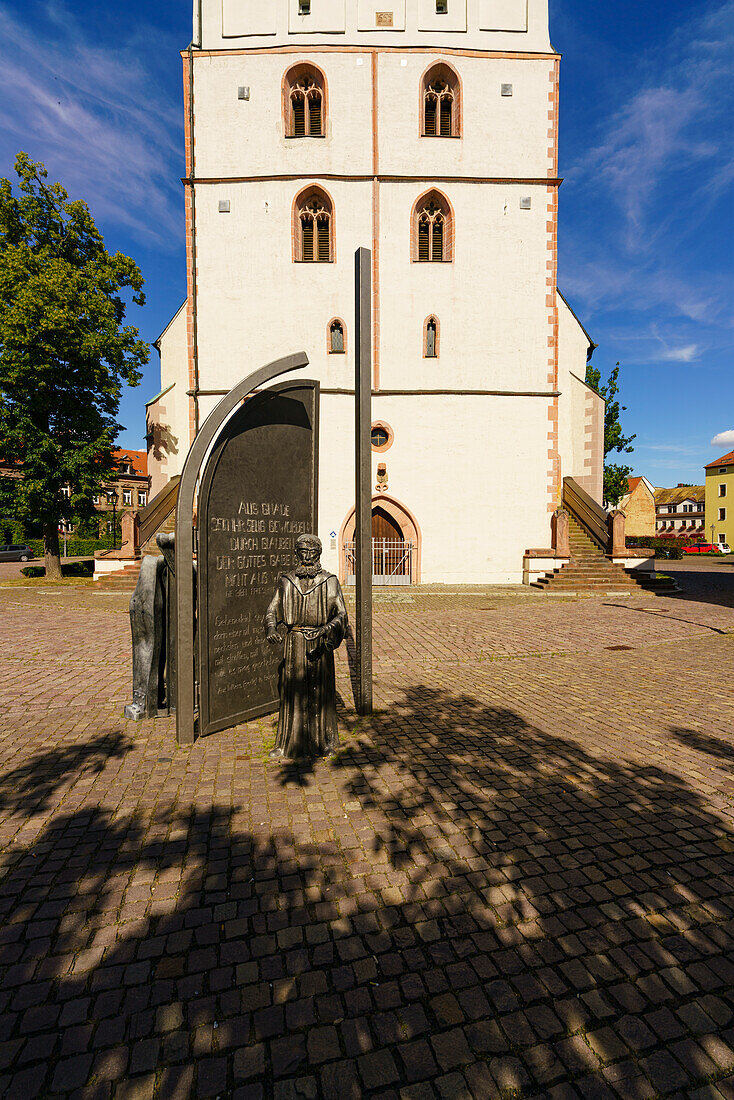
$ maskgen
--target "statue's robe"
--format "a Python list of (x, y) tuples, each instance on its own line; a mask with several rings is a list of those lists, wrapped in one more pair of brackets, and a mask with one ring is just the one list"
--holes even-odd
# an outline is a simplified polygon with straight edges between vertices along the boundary
[[(280, 705), (276, 746), (289, 759), (324, 756), (338, 745), (334, 653), (346, 635), (348, 618), (341, 588), (336, 577), (322, 570), (315, 578), (298, 578), (294, 572), (281, 575), (276, 593), (265, 615), (265, 630), (271, 635), (281, 623), (286, 627), (285, 649), (279, 684)], [(313, 639), (314, 628), (326, 627), (322, 637)]]

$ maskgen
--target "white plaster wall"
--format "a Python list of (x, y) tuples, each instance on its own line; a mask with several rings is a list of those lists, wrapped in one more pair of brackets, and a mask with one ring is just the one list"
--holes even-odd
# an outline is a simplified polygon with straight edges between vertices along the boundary
[(559, 400), (559, 448), (562, 477), (574, 477), (590, 495), (601, 503), (603, 471), (603, 434), (604, 400), (584, 383), (589, 337), (563, 298), (557, 294), (559, 321), (559, 386), (561, 393)]
[[(421, 184), (383, 184), (380, 189), (380, 385), (384, 388), (451, 388), (549, 391), (547, 380), (548, 311), (546, 305), (546, 187), (529, 188), (524, 185), (498, 185), (448, 184), (441, 189), (453, 207), (455, 225), (454, 260), (449, 263), (413, 263), (410, 258), (411, 215), (416, 199), (430, 186), (428, 180)], [(422, 340), (425, 318), (434, 312), (440, 323), (440, 358), (422, 359)], [(531, 194), (532, 209), (520, 210), (520, 198)]]
[[(335, 206), (337, 247), (335, 264), (299, 263), (292, 262), (291, 215), (293, 200), (305, 181), (277, 181), (264, 183), (225, 185), (200, 189), (197, 204), (199, 292), (199, 351), (200, 385), (202, 389), (228, 389), (257, 366), (292, 352), (306, 350), (313, 366), (305, 372), (319, 378), (325, 387), (353, 386), (354, 310), (354, 253), (359, 246), (371, 243), (371, 184), (324, 180)], [(343, 318), (347, 329), (347, 355), (327, 356), (327, 325), (333, 317)], [(231, 213), (218, 213), (219, 198), (230, 198)]]
[[(328, 91), (327, 127), (324, 138), (285, 138), (283, 118), (283, 77), (292, 66), (310, 59), (307, 48), (303, 54), (238, 54), (222, 57), (200, 57), (195, 62), (196, 144), (196, 171), (198, 178), (245, 177), (278, 174), (315, 175), (371, 175), (373, 170), (371, 57), (368, 53), (333, 51), (311, 55), (310, 61), (324, 72)], [(553, 63), (547, 59), (533, 60), (455, 56), (448, 59), (461, 78), (462, 137), (426, 139), (420, 136), (422, 76), (428, 67), (442, 58), (438, 53), (382, 53), (378, 55), (378, 167), (382, 175), (469, 176), (487, 178), (546, 178), (552, 162), (548, 155), (548, 113)], [(238, 87), (249, 87), (250, 100), (238, 100)], [(502, 83), (513, 84), (513, 96), (501, 96)]]
[[(195, 133), (196, 176), (210, 178), (292, 174), (303, 177), (327, 174), (364, 175), (372, 174), (372, 104), (370, 56), (362, 53), (324, 53), (311, 56), (304, 41), (304, 54), (268, 55), (239, 53), (233, 56), (197, 58), (194, 65), (196, 114)], [(283, 110), (283, 77), (292, 66), (310, 60), (325, 73), (328, 92), (327, 128), (325, 138), (291, 139), (284, 137)], [(238, 100), (238, 87), (250, 87), (250, 100)]]
[[(546, 188), (532, 189), (533, 209), (520, 210), (520, 199), (529, 189), (522, 184), (480, 188), (465, 183), (444, 188), (455, 213), (455, 260), (441, 264), (413, 264), (410, 257), (411, 213), (416, 200), (429, 183), (415, 183), (386, 184), (380, 190), (380, 386), (385, 389), (457, 388), (547, 392), (546, 223)], [(336, 264), (304, 264), (292, 262), (291, 211), (301, 181), (277, 181), (199, 187), (197, 202), (200, 384), (203, 389), (227, 389), (256, 365), (292, 351), (305, 350), (325, 387), (353, 385), (354, 311), (353, 303), (354, 251), (361, 245), (372, 245), (372, 185), (368, 182), (322, 181), (335, 207)], [(440, 359), (428, 360), (421, 355), (425, 317), (435, 312), (440, 322)], [(347, 355), (327, 356), (327, 325), (335, 316), (345, 321)], [(230, 201), (229, 214), (219, 214), (219, 199)]]
[[(443, 176), (546, 178), (552, 163), (547, 155), (552, 142), (548, 140), (548, 94), (552, 87), (553, 62), (547, 59), (538, 60), (460, 56), (443, 57), (440, 53), (382, 53), (378, 56), (379, 144), (379, 169), (382, 174), (423, 174), (436, 178)], [(430, 66), (445, 60), (456, 70), (461, 82), (462, 137), (454, 138), (421, 138), (422, 76)], [(513, 95), (501, 96), (502, 83), (512, 83)]]
[[(291, 14), (297, 9), (297, 0), (202, 0), (202, 46), (207, 50), (238, 47), (265, 48), (287, 45), (307, 37), (309, 41), (327, 44), (337, 41), (353, 45), (429, 45), (480, 50), (546, 52), (551, 49), (548, 28), (548, 0), (527, 0), (527, 16), (524, 0), (451, 0), (448, 17), (436, 16), (434, 0), (405, 0), (405, 22), (402, 0), (384, 0), (374, 10), (395, 12), (394, 29), (377, 27), (370, 19), (370, 0), (312, 0), (312, 15), (306, 18)], [(198, 0), (193, 0), (193, 38), (198, 42)], [(452, 13), (458, 8), (458, 18)]]
[[(422, 534), (421, 582), (425, 584), (522, 583), (524, 550), (548, 543), (549, 527), (546, 505), (546, 438), (548, 401), (539, 398), (388, 396), (373, 399), (373, 419), (387, 421), (395, 434), (392, 447), (384, 452), (372, 452), (374, 488), (378, 463), (386, 463), (390, 494), (414, 515)], [(329, 550), (330, 531), (339, 531), (354, 503), (354, 399), (324, 395), (321, 406), (319, 534), (325, 547), (324, 560), (333, 571), (338, 572), (338, 552)], [(432, 445), (439, 438), (445, 445)]]
[(186, 393), (188, 389), (188, 343), (186, 309), (185, 303), (175, 316), (160, 339), (161, 390), (165, 391), (161, 397), (147, 407), (146, 414), (148, 432), (155, 431), (158, 446), (148, 448), (148, 464), (151, 481), (151, 499), (171, 477), (181, 472), (189, 446), (188, 433), (189, 400)]

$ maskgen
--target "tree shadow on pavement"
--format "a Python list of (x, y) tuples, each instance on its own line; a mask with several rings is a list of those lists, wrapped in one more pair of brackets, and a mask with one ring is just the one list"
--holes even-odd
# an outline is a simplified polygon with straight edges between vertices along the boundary
[(74, 743), (66, 747), (49, 749), (34, 754), (9, 771), (0, 773), (0, 813), (9, 811), (29, 816), (48, 810), (63, 783), (76, 782), (81, 778), (92, 779), (101, 773), (111, 760), (124, 756), (133, 743), (119, 730), (109, 730), (86, 742)]
[(0, 883), (0, 1094), (12, 1097), (209, 1097), (352, 1100), (357, 1098), (687, 1096), (702, 1082), (721, 1081), (734, 1069), (734, 845), (729, 825), (675, 774), (659, 764), (609, 759), (527, 723), (515, 712), (469, 696), (420, 685), (358, 732), (332, 762), (316, 765), (308, 797), (318, 809), (310, 820), (300, 785), (282, 786), (277, 765), (266, 772), (274, 829), (256, 831), (247, 807), (161, 806), (144, 816), (93, 810), (54, 816), (34, 843), (20, 846)]
[(726, 740), (722, 737), (718, 737), (705, 734), (683, 727), (672, 727), (671, 732), (675, 739), (688, 748), (709, 755), (730, 763), (734, 762), (734, 739)]
[(706, 603), (726, 607), (734, 608), (734, 566), (724, 565), (713, 566), (707, 571), (677, 568), (677, 561), (664, 561), (658, 564), (658, 571), (673, 577), (682, 591), (669, 594), (669, 598), (683, 603), (688, 602)]

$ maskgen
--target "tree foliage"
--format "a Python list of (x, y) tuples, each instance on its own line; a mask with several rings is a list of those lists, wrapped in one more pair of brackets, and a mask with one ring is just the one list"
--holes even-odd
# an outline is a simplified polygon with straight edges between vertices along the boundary
[[(150, 349), (135, 327), (124, 325), (128, 300), (143, 306), (143, 276), (134, 261), (121, 253), (109, 253), (84, 201), (71, 201), (60, 183), (48, 183), (45, 167), (19, 152), (15, 163), (16, 191), (9, 179), (0, 179), (0, 458), (22, 469), (22, 479), (0, 479), (0, 512), (42, 521), (46, 540), (47, 575), (59, 574), (57, 525), (62, 517), (92, 515), (93, 497), (113, 472), (112, 446), (121, 426), (116, 422), (123, 383), (136, 386)], [(61, 491), (68, 485), (72, 493), (68, 500)]]
[(604, 451), (604, 500), (615, 507), (628, 491), (628, 479), (633, 470), (626, 465), (607, 462), (608, 455), (615, 453), (630, 454), (635, 450), (631, 445), (637, 435), (624, 436), (619, 415), (628, 408), (621, 405), (618, 397), (620, 364), (617, 362), (605, 385), (601, 385), (601, 371), (588, 363), (586, 373), (586, 383), (605, 400)]

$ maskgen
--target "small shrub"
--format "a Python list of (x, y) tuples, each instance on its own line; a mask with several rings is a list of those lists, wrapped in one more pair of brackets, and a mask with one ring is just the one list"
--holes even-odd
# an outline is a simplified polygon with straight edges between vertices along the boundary
[(28, 566), (21, 569), (21, 573), (24, 577), (33, 578), (45, 577), (45, 566)]
[[(62, 565), (62, 576), (71, 578), (78, 577), (90, 578), (93, 574), (94, 570), (94, 560), (75, 562)], [(21, 574), (25, 577), (35, 579), (47, 576), (45, 566), (35, 565), (26, 567), (21, 570)]]
[(688, 544), (688, 540), (643, 536), (636, 536), (627, 540), (627, 550), (641, 549), (653, 552), (657, 558), (668, 560), (680, 560), (683, 556), (683, 546)]

